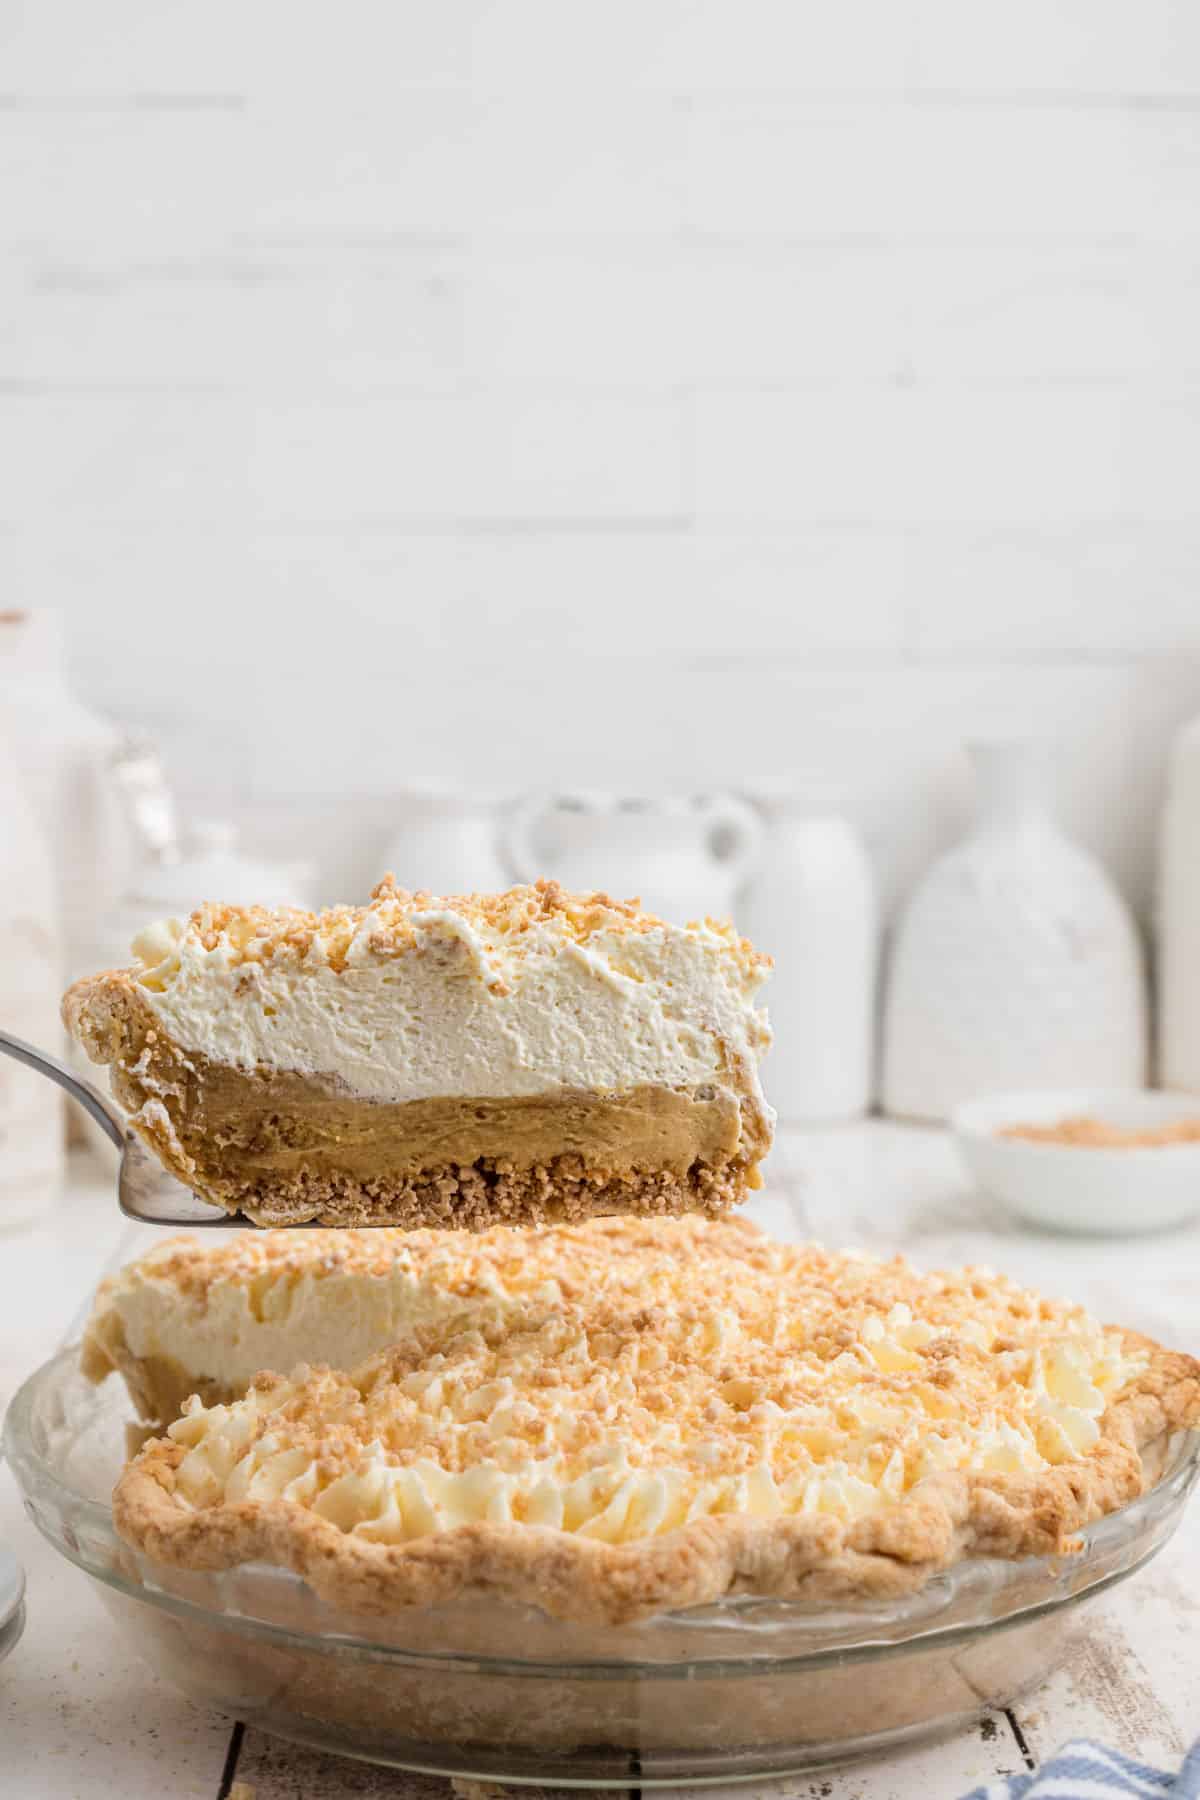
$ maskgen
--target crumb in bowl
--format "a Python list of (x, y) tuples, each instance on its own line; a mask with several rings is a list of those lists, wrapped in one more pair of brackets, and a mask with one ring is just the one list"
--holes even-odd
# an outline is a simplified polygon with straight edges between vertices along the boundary
[(1127, 1127), (1086, 1115), (1072, 1115), (1047, 1123), (1017, 1123), (1000, 1128), (997, 1135), (1007, 1139), (1080, 1148), (1115, 1149), (1166, 1147), (1184, 1144), (1200, 1143), (1200, 1117), (1176, 1120), (1153, 1126)]

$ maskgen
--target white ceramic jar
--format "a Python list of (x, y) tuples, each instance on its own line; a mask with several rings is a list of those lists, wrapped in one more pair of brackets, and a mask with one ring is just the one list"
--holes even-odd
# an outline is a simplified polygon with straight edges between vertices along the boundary
[[(4, 729), (10, 722), (0, 707), (0, 1021), (6, 1030), (38, 1047), (56, 1049), (61, 1033), (59, 1006), (63, 982), (57, 915), (57, 885), (48, 848), (37, 828), (33, 808)], [(62, 1177), (64, 1132), (62, 1092), (46, 1079), (5, 1056), (0, 1056), (0, 1231), (32, 1222), (50, 1209), (58, 1195)]]
[(860, 837), (844, 818), (812, 809), (801, 797), (778, 799), (755, 796), (767, 819), (767, 835), (759, 869), (739, 909), (738, 922), (758, 948), (772, 954), (775, 964), (765, 997), (775, 1039), (763, 1073), (768, 1096), (785, 1123), (837, 1122), (866, 1113), (872, 1098), (879, 905), (873, 871)]
[(185, 918), (206, 901), (228, 905), (307, 908), (312, 902), (312, 869), (307, 863), (277, 864), (239, 850), (236, 828), (226, 821), (199, 821), (163, 859), (142, 859), (131, 877), (126, 891), (98, 924), (96, 966), (121, 965), (130, 959), (132, 941), (146, 926), (166, 918)]
[(57, 884), (56, 901), (66, 980), (91, 971), (88, 960), (96, 917), (115, 901), (130, 870), (133, 851), (114, 768), (125, 738), (120, 728), (91, 711), (72, 694), (64, 677), (61, 623), (55, 611), (40, 610), (0, 615), (0, 688), (14, 753), (50, 853)]
[(1071, 1087), (1136, 1088), (1145, 1084), (1147, 1059), (1146, 999), (1141, 945), (1130, 911), (1099, 862), (1065, 838), (1050, 813), (1048, 759), (1040, 746), (1020, 740), (972, 746), (980, 806), (977, 823), (965, 842), (936, 861), (902, 912), (892, 949), (884, 1027), (883, 1098), (885, 1110), (899, 1116), (942, 1120), (967, 1100), (1005, 1091)]
[(1157, 903), (1158, 1074), (1163, 1086), (1200, 1093), (1200, 723), (1198, 719), (1182, 729), (1175, 739), (1169, 763), (1160, 844)]

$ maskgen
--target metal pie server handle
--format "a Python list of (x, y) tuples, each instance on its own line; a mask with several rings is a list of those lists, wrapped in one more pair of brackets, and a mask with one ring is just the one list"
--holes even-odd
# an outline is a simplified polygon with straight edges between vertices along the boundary
[(100, 1090), (54, 1056), (0, 1029), (0, 1051), (56, 1083), (84, 1108), (119, 1151), (118, 1200), (123, 1214), (142, 1223), (180, 1227), (231, 1227), (242, 1222), (222, 1209), (198, 1200), (163, 1170), (129, 1129), (117, 1108)]

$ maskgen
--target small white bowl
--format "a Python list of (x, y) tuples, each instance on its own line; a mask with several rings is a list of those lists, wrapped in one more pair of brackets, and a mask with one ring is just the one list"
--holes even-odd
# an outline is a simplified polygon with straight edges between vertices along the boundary
[(1122, 1235), (1157, 1231), (1179, 1223), (1200, 1210), (1200, 1142), (1111, 1149), (1036, 1142), (997, 1135), (1007, 1125), (1052, 1123), (1080, 1115), (1125, 1128), (1145, 1128), (1200, 1118), (1200, 1095), (1164, 1091), (1083, 1089), (1006, 1094), (978, 1099), (956, 1109), (950, 1123), (959, 1152), (980, 1186), (1024, 1217), (1052, 1229), (1084, 1234)]

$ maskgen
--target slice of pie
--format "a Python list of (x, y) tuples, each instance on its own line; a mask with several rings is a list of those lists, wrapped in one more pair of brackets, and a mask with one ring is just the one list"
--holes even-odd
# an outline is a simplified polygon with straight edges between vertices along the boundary
[(853, 1596), (897, 1596), (959, 1558), (1069, 1553), (1078, 1528), (1131, 1500), (1155, 1479), (1172, 1430), (1200, 1426), (1200, 1364), (982, 1271), (920, 1275), (904, 1264), (779, 1246), (710, 1295), (705, 1269), (679, 1258), (674, 1279), (653, 1292), (587, 1295), (547, 1306), (536, 1295), (503, 1317), (424, 1322), (352, 1373), (307, 1367), (258, 1378), (239, 1402), (208, 1408), (198, 1399), (127, 1467), (113, 1496), (118, 1531), (153, 1560), (187, 1568), (220, 1569), (253, 1559), (288, 1566), (328, 1600), (353, 1612), (380, 1613), (467, 1596), (535, 1604), (557, 1618), (622, 1622), (735, 1594), (773, 1594), (826, 1606)]
[(573, 896), (547, 881), (494, 896), (436, 898), (400, 891), (388, 877), (365, 906), (313, 914), (210, 906), (138, 937), (133, 967), (78, 981), (64, 997), (64, 1018), (94, 1060), (112, 1065), (113, 1091), (169, 1170), (206, 1199), (263, 1224), (465, 1226), (567, 1220), (608, 1213), (719, 1213), (759, 1184), (758, 1164), (771, 1144), (772, 1119), (756, 1070), (770, 1033), (753, 1000), (769, 965), (726, 924), (671, 925), (603, 895)]
[(480, 1233), (391, 1229), (221, 1233), (219, 1242), (182, 1237), (162, 1243), (100, 1284), (83, 1338), (80, 1366), (94, 1383), (119, 1371), (142, 1419), (169, 1424), (194, 1393), (210, 1406), (240, 1398), (262, 1369), (290, 1369), (304, 1361), (348, 1370), (415, 1330), (465, 1329), (474, 1322), (491, 1330), (530, 1300), (548, 1308), (597, 1294), (645, 1300), (674, 1288), (680, 1265), (703, 1266), (705, 1288), (719, 1296), (751, 1269), (770, 1263), (776, 1248), (748, 1220), (736, 1214), (714, 1221), (695, 1216), (656, 1220), (616, 1217), (538, 1231), (499, 1227)]

